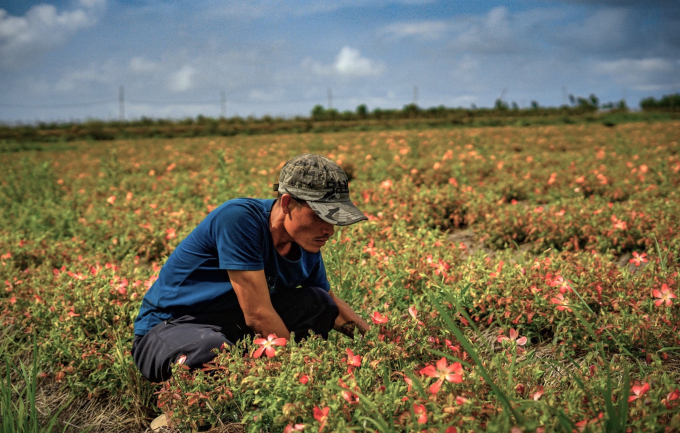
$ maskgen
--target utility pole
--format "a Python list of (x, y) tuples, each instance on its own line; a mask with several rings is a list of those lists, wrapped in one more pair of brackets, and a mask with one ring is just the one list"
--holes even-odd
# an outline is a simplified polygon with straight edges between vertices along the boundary
[(416, 85), (413, 90), (413, 104), (414, 106), (417, 105), (418, 97), (418, 86)]
[(124, 121), (125, 116), (124, 107), (124, 86), (121, 85), (119, 89), (119, 119), (121, 122)]
[(220, 93), (221, 97), (221, 116), (222, 118), (226, 118), (226, 95), (225, 91), (221, 91)]
[(332, 92), (331, 88), (328, 88), (328, 110), (332, 110), (333, 106), (332, 103), (333, 95), (332, 97)]

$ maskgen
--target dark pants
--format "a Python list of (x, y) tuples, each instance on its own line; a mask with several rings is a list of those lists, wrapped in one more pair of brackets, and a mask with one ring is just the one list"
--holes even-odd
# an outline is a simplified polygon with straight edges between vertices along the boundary
[[(175, 363), (183, 354), (187, 357), (184, 363), (192, 369), (200, 368), (216, 356), (212, 349), (221, 348), (223, 344), (231, 345), (248, 335), (253, 336), (253, 332), (246, 324), (242, 309), (237, 305), (223, 312), (193, 316), (186, 315), (159, 323), (144, 336), (136, 335), (133, 343), (132, 354), (135, 363), (144, 377), (153, 382), (161, 382), (171, 378), (171, 364)], [(295, 333), (295, 340), (299, 341), (308, 335), (310, 330), (326, 339), (339, 313), (338, 307), (327, 292), (317, 287), (304, 287), (281, 292), (271, 295), (271, 302), (289, 331)]]

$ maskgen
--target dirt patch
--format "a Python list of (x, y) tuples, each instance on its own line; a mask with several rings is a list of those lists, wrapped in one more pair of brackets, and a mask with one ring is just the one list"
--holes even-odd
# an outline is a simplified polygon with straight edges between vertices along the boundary
[(458, 245), (462, 249), (461, 256), (463, 258), (467, 258), (472, 256), (481, 251), (485, 254), (491, 257), (495, 256), (494, 251), (485, 246), (484, 242), (480, 241), (478, 236), (474, 233), (473, 229), (469, 228), (464, 230), (454, 232), (449, 235), (447, 239), (452, 242)]
[[(491, 258), (496, 256), (497, 251), (488, 248), (471, 227), (466, 229), (457, 231), (450, 234), (447, 238), (448, 241), (456, 244), (461, 249), (460, 257), (466, 259), (473, 256), (480, 251), (485, 255)], [(637, 266), (633, 263), (629, 263), (632, 257), (631, 253), (625, 253), (613, 261), (621, 271), (625, 268), (633, 275), (645, 268), (650, 262), (644, 262)], [(529, 253), (533, 257), (537, 256), (530, 253), (534, 246), (530, 243), (519, 244), (519, 249), (513, 249), (511, 260), (515, 262), (521, 261), (521, 257)]]

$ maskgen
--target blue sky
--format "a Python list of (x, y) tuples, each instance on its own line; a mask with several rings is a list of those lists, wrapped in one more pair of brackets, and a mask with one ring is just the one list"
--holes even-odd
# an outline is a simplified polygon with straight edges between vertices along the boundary
[(249, 0), (225, 1), (124, 1), (118, 0), (0, 1), (0, 122), (84, 120), (88, 118), (115, 119), (119, 116), (118, 94), (121, 84), (125, 90), (125, 118), (219, 116), (221, 112), (220, 93), (225, 92), (227, 116), (282, 116), (307, 115), (315, 104), (328, 105), (328, 89), (332, 91), (334, 109), (353, 110), (363, 102), (370, 108), (399, 108), (413, 101), (417, 85), (419, 106), (490, 107), (498, 97), (526, 108), (533, 99), (542, 105), (555, 106), (566, 102), (565, 95), (585, 96), (594, 93), (604, 102), (626, 99), (630, 107), (637, 107), (641, 98), (680, 92), (680, 3), (676, 0), (541, 0), (490, 1), (482, 0), (265, 1)]

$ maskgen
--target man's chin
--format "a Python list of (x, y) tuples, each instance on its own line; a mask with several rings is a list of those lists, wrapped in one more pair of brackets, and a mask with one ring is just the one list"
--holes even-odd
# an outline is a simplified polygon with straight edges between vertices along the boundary
[(299, 245), (303, 250), (309, 253), (316, 254), (314, 253), (318, 253), (323, 245)]

